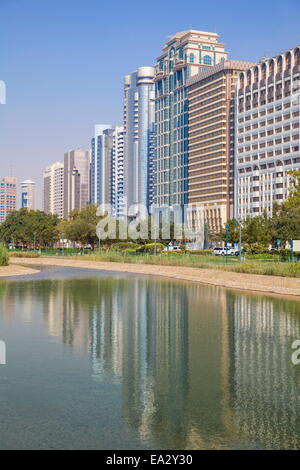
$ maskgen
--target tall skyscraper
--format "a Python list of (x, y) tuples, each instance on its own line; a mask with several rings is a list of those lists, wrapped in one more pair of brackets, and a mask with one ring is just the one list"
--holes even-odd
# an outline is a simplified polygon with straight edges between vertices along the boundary
[(26, 180), (20, 183), (21, 189), (21, 207), (30, 210), (35, 210), (35, 195), (36, 183), (31, 180)]
[(13, 177), (4, 177), (0, 183), (0, 223), (4, 222), (4, 221), (8, 214), (16, 209), (17, 187), (17, 179)]
[(163, 53), (157, 59), (155, 78), (155, 107), (156, 147), (155, 157), (156, 161), (156, 194), (155, 201), (158, 206), (170, 206), (187, 204), (188, 200), (188, 100), (186, 83), (188, 79), (196, 74), (225, 60), (227, 56), (224, 45), (218, 42), (219, 36), (214, 33), (205, 32), (194, 30), (188, 30), (174, 34), (163, 47)]
[(125, 77), (124, 84), (124, 153), (125, 175), (125, 193), (128, 208), (134, 206), (132, 216), (138, 212), (137, 204), (140, 204), (149, 209), (154, 200), (154, 159), (155, 145), (154, 138), (155, 102), (154, 81), (155, 69), (152, 67), (141, 67)]
[(43, 187), (44, 185), (43, 194), (44, 195), (43, 204), (44, 212), (51, 214), (56, 214), (59, 218), (63, 218), (64, 202), (64, 164), (60, 162), (57, 162), (52, 165), (46, 168), (43, 174)]
[(234, 217), (234, 135), (235, 87), (240, 71), (246, 70), (254, 64), (248, 62), (232, 61), (226, 60), (195, 75), (187, 80), (189, 106), (188, 127), (188, 194), (189, 208), (193, 208), (192, 213), (194, 217), (193, 226), (199, 228), (204, 219), (211, 232), (217, 233), (221, 231), (228, 219)]
[(104, 132), (107, 134), (106, 150), (108, 161), (108, 172), (106, 180), (107, 181), (108, 191), (107, 198), (112, 207), (112, 215), (119, 219), (123, 218), (125, 214), (124, 187), (124, 126), (116, 126)]
[(74, 209), (81, 209), (89, 203), (90, 196), (89, 193), (90, 168), (91, 154), (90, 150), (84, 149), (77, 149), (66, 152), (64, 156), (64, 219), (68, 218), (68, 214)]
[(236, 105), (236, 149), (235, 156), (236, 170), (235, 174), (236, 196), (236, 218), (243, 220), (248, 216), (253, 217), (265, 213), (272, 216), (274, 203), (280, 203), (287, 199), (292, 182), (291, 171), (300, 169), (300, 137), (299, 133), (300, 125), (300, 46), (268, 59), (264, 59), (258, 64), (240, 74), (238, 83)]
[(112, 125), (96, 125), (92, 142), (91, 169), (90, 196), (90, 202), (97, 205), (109, 203), (108, 191), (107, 176), (109, 171), (110, 163), (106, 150), (107, 140), (107, 130), (112, 129)]

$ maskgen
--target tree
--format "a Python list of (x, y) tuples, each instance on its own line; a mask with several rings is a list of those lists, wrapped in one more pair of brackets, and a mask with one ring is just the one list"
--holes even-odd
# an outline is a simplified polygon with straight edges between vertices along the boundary
[(47, 214), (42, 211), (29, 211), (26, 209), (19, 209), (21, 210), (11, 212), (0, 226), (0, 239), (7, 244), (13, 242), (16, 244), (26, 245), (33, 245), (35, 240), (37, 245), (44, 246), (48, 245), (58, 237), (57, 227), (59, 222), (57, 215)]
[[(231, 220), (228, 220), (228, 240), (230, 244), (239, 243), (240, 231), (240, 225), (237, 220), (233, 219), (229, 219)], [(219, 240), (226, 241), (226, 229), (223, 229), (219, 235), (218, 238)]]
[(98, 241), (98, 238), (96, 232), (97, 223), (101, 220), (101, 216), (97, 216), (97, 205), (89, 205), (80, 210), (76, 209), (70, 212), (69, 216), (69, 220), (62, 221), (59, 225), (58, 229), (60, 233), (64, 232), (64, 238), (67, 238), (69, 240), (80, 243), (83, 245), (91, 245), (93, 250)]

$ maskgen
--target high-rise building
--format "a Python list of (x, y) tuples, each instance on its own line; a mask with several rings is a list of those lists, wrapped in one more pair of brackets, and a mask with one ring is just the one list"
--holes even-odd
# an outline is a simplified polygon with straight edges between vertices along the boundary
[(68, 218), (70, 212), (75, 209), (81, 209), (89, 203), (90, 197), (89, 191), (90, 171), (91, 151), (86, 149), (77, 149), (66, 152), (64, 156), (64, 218)]
[(236, 193), (236, 208), (235, 215), (237, 219), (243, 219), (266, 213), (271, 217), (274, 203), (280, 203), (287, 199), (292, 182), (291, 171), (300, 170), (299, 130), (300, 126), (300, 46), (268, 59), (263, 59), (260, 63), (241, 73), (238, 80), (236, 106), (236, 149), (235, 153), (236, 165), (235, 177)]
[(56, 214), (59, 218), (63, 218), (64, 202), (64, 164), (60, 162), (57, 162), (52, 165), (46, 168), (43, 174), (43, 204), (44, 212), (51, 214)]
[(13, 177), (4, 177), (0, 183), (0, 223), (4, 222), (5, 219), (10, 212), (16, 210), (17, 188), (17, 179)]
[(232, 61), (226, 60), (195, 75), (187, 80), (189, 108), (188, 119), (188, 195), (189, 207), (195, 210), (190, 212), (194, 217), (194, 228), (204, 221), (212, 232), (220, 232), (229, 218), (234, 218), (234, 115), (235, 107), (234, 103), (236, 82), (240, 71), (246, 70), (254, 64), (248, 62)]
[(110, 161), (108, 158), (108, 154), (106, 150), (107, 140), (107, 131), (113, 126), (104, 124), (95, 126), (94, 136), (92, 140), (91, 168), (90, 189), (90, 201), (92, 204), (101, 205), (109, 202), (109, 194), (107, 176), (110, 170)]
[(107, 179), (109, 192), (108, 197), (109, 202), (112, 208), (112, 215), (119, 219), (123, 218), (125, 215), (124, 186), (124, 126), (116, 126), (104, 132), (107, 136), (106, 148), (107, 156), (109, 162)]
[(30, 180), (26, 180), (20, 183), (21, 189), (21, 207), (30, 210), (35, 210), (35, 194), (36, 184), (34, 181)]
[(188, 102), (186, 82), (191, 77), (198, 73), (218, 64), (227, 58), (227, 53), (223, 44), (220, 44), (218, 34), (193, 30), (188, 30), (174, 34), (163, 47), (163, 52), (157, 59), (155, 78), (155, 105), (156, 149), (155, 153), (156, 165), (156, 194), (155, 201), (158, 206), (170, 206), (187, 204), (188, 200)]
[(155, 102), (154, 81), (155, 69), (152, 67), (141, 67), (125, 77), (124, 84), (124, 153), (125, 175), (125, 195), (127, 199), (127, 207), (132, 209), (131, 215), (136, 215), (139, 211), (137, 205), (143, 205), (148, 211), (154, 200), (154, 161), (155, 143), (154, 138)]

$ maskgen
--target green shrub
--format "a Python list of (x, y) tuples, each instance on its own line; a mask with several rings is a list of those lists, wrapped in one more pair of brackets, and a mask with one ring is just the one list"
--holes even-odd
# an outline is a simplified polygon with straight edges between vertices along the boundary
[(13, 253), (9, 253), (10, 258), (11, 257), (22, 258), (39, 258), (40, 256), (40, 254), (36, 252), (11, 252)]
[(137, 254), (137, 250), (134, 248), (128, 248), (122, 251), (124, 252), (122, 253), (127, 254)]
[[(137, 250), (137, 252), (142, 253), (154, 253), (155, 251), (155, 245), (154, 243), (151, 243), (140, 246)], [(163, 250), (164, 249), (164, 245), (161, 243), (157, 242), (156, 245), (156, 251), (159, 252)]]
[(6, 247), (4, 246), (6, 245), (1, 244), (0, 247), (0, 266), (8, 266), (9, 262), (8, 252)]
[(189, 251), (188, 249), (187, 253), (193, 255), (211, 255), (213, 254), (213, 250), (204, 249), (202, 250), (193, 250)]
[(111, 247), (112, 248), (122, 251), (129, 249), (136, 249), (140, 247), (140, 245), (136, 243), (130, 242), (117, 242), (119, 243), (112, 244)]

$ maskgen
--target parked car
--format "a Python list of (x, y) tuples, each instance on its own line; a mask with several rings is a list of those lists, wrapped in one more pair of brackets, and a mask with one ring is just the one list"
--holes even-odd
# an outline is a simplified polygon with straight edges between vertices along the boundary
[(164, 249), (164, 251), (180, 252), (181, 251), (181, 247), (179, 246), (166, 246)]
[(229, 256), (238, 256), (240, 255), (240, 251), (239, 250), (232, 247), (228, 247), (227, 251), (225, 247), (215, 247), (213, 251), (213, 254), (216, 256), (226, 256), (226, 254)]

